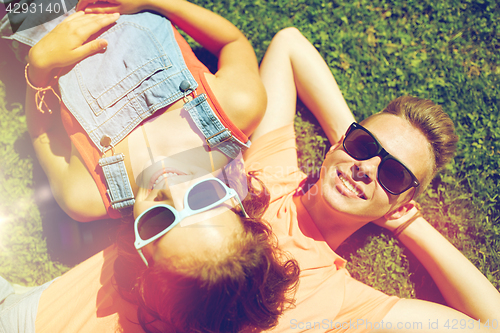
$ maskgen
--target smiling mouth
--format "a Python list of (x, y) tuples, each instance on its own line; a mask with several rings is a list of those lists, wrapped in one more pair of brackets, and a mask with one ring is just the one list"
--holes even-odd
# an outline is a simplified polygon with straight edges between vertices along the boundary
[(151, 178), (149, 187), (149, 191), (151, 191), (154, 189), (165, 180), (165, 179), (179, 176), (183, 176), (187, 175), (186, 173), (170, 168), (162, 168), (164, 169), (160, 170), (154, 174)]
[(365, 194), (357, 187), (353, 184), (345, 177), (343, 173), (338, 170), (337, 169), (337, 174), (339, 179), (346, 189), (353, 193), (354, 194), (358, 197), (364, 200), (368, 199), (367, 198)]

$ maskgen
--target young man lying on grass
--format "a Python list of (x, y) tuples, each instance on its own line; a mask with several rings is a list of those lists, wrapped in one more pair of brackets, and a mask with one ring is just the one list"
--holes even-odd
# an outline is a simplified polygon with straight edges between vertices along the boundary
[[(420, 215), (413, 199), (424, 190), (434, 176), (453, 156), (457, 139), (452, 122), (439, 106), (430, 101), (408, 96), (395, 99), (381, 112), (366, 119), (360, 124), (356, 123), (328, 67), (314, 47), (294, 27), (278, 32), (271, 43), (260, 67), (262, 79), (268, 95), (267, 112), (252, 137), (253, 145), (245, 154), (246, 169), (267, 186), (271, 202), (264, 217), (270, 222), (282, 248), (290, 252), (299, 263), (301, 275), (295, 308), (285, 313), (276, 331), (283, 332), (310, 330), (318, 331), (427, 332), (447, 332), (451, 329), (474, 332), (497, 327), (500, 319), (500, 294), (480, 272), (452, 245)], [(334, 252), (340, 244), (357, 230), (370, 221), (388, 229), (407, 247), (411, 250), (430, 273), (449, 306), (424, 301), (388, 296), (351, 278), (344, 267), (345, 261)], [(332, 145), (323, 162), (319, 181), (307, 191), (301, 188), (306, 177), (298, 168), (293, 124), (297, 94), (318, 119)]]

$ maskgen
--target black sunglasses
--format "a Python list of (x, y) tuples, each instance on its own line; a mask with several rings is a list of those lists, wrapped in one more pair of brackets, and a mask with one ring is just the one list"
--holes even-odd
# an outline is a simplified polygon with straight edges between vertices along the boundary
[(381, 186), (388, 192), (394, 195), (400, 194), (413, 187), (417, 188), (420, 184), (418, 180), (410, 170), (400, 161), (386, 151), (372, 133), (357, 123), (352, 123), (346, 133), (343, 143), (344, 150), (353, 158), (357, 160), (367, 160), (379, 155), (381, 159), (377, 173), (377, 179)]

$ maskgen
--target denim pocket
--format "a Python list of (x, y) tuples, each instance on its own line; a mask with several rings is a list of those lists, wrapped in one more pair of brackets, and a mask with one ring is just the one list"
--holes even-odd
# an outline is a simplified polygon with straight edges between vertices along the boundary
[(186, 79), (193, 90), (198, 84), (187, 68), (180, 49), (176, 42), (172, 25), (163, 17), (147, 12), (132, 15), (122, 15), (115, 25), (98, 36), (108, 41), (108, 46), (105, 52), (88, 57), (59, 78), (59, 86), (63, 102), (99, 149), (104, 152), (107, 148), (100, 145), (100, 141), (103, 136), (110, 137), (112, 147), (122, 140), (135, 126), (158, 110), (182, 98), (185, 93), (179, 88)]
[(172, 63), (161, 45), (150, 30), (131, 22), (124, 22), (110, 29), (99, 37), (110, 42), (105, 52), (86, 59), (77, 65), (75, 69), (83, 95), (96, 116), (106, 109), (116, 107), (120, 108), (121, 102), (127, 103), (129, 99), (141, 94), (157, 85), (175, 73), (169, 73), (168, 69), (172, 68)]

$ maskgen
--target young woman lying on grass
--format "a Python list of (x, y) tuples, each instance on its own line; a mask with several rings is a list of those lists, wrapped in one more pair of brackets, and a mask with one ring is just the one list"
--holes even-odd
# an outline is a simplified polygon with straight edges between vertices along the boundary
[[(117, 244), (89, 259), (59, 278), (22, 296), (14, 295), (6, 281), (1, 281), (0, 327), (9, 332), (22, 330), (24, 324), (31, 330), (57, 332), (230, 332), (266, 330), (275, 326), (281, 313), (292, 302), (293, 290), (298, 278), (298, 267), (295, 261), (287, 259), (277, 247), (269, 229), (259, 218), (266, 207), (265, 194), (246, 187), (246, 175), (238, 176), (240, 150), (249, 145), (247, 137), (256, 126), (264, 111), (266, 96), (260, 81), (256, 59), (250, 44), (237, 28), (219, 16), (184, 1), (121, 1), (118, 9), (122, 14), (151, 9), (162, 14), (219, 57), (219, 69), (213, 76), (194, 56), (187, 44), (164, 17), (149, 12), (130, 15), (75, 13), (66, 18), (30, 49), (26, 77), (29, 83), (26, 106), (28, 126), (38, 158), (47, 175), (56, 198), (68, 214), (83, 221), (122, 215), (133, 209), (135, 222), (124, 225), (119, 234)], [(30, 31), (13, 36), (19, 40), (34, 42), (42, 36)], [(59, 106), (57, 93), (41, 87), (55, 87), (58, 80), (62, 102)], [(79, 6), (84, 9), (88, 2), (82, 1)]]

